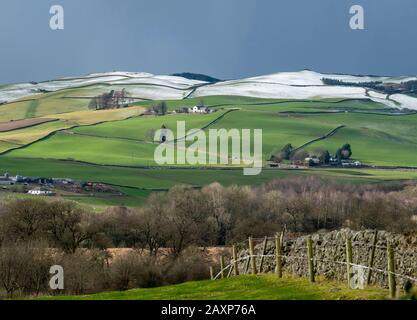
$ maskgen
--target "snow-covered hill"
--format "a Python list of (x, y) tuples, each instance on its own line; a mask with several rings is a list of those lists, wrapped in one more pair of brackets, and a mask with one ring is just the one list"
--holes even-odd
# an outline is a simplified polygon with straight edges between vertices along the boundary
[(405, 108), (417, 110), (417, 98), (402, 94), (396, 94), (389, 97), (382, 93), (356, 86), (330, 86), (323, 83), (322, 79), (327, 78), (352, 83), (374, 82), (393, 83), (397, 84), (408, 81), (417, 80), (417, 77), (386, 77), (325, 74), (307, 70), (296, 72), (285, 72), (237, 80), (224, 81), (212, 84), (201, 81), (192, 80), (176, 76), (158, 76), (147, 73), (121, 72), (98, 73), (80, 77), (66, 78), (38, 83), (25, 83), (0, 86), (0, 103), (11, 102), (45, 92), (52, 92), (70, 88), (87, 87), (103, 84), (110, 85), (116, 88), (125, 87), (133, 97), (148, 99), (183, 99), (187, 97), (198, 97), (214, 95), (234, 95), (264, 98), (285, 99), (306, 99), (339, 98), (371, 99), (374, 101), (382, 103), (391, 108)]
[(344, 82), (355, 83), (374, 82), (393, 83), (397, 84), (408, 81), (417, 80), (417, 77), (389, 77), (359, 76), (332, 74), (323, 74), (307, 70), (296, 72), (285, 72), (239, 80), (235, 80), (216, 83), (211, 85), (199, 87), (191, 96), (228, 95), (237, 95), (264, 98), (303, 99), (342, 98), (369, 99), (382, 103), (388, 107), (393, 108), (405, 108), (417, 110), (417, 98), (412, 97), (402, 94), (396, 94), (389, 97), (385, 94), (366, 89), (361, 87), (337, 86), (329, 86), (324, 84), (322, 80), (324, 78), (339, 80)]
[[(77, 88), (102, 84), (119, 85), (129, 86), (129, 92), (140, 97), (151, 99), (181, 99), (190, 92), (192, 87), (203, 83), (199, 81), (189, 80), (181, 77), (167, 76), (157, 76), (147, 73), (119, 72), (111, 72), (109, 73), (99, 73), (78, 77), (71, 77), (37, 83), (31, 83), (13, 84), (0, 87), (0, 103), (10, 102), (44, 92), (53, 92), (65, 89)], [(183, 95), (182, 91), (186, 91)]]

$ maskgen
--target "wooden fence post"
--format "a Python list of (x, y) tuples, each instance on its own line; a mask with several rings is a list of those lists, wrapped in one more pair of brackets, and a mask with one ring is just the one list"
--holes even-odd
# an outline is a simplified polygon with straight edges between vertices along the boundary
[(278, 278), (282, 278), (282, 249), (281, 236), (280, 236), (277, 234), (276, 233), (275, 240), (275, 246), (276, 264), (276, 270), (275, 270), (278, 277)]
[(230, 278), (234, 268), (233, 264), (232, 266), (231, 264), (229, 270), (227, 274), (227, 278)]
[(346, 240), (346, 254), (347, 272), (347, 280), (348, 286), (350, 289), (351, 279), (351, 274), (352, 276), (351, 267), (352, 262), (353, 264), (352, 247), (352, 243), (350, 238), (348, 237)]
[(246, 258), (244, 269), (244, 273), (245, 275), (248, 274), (249, 270), (250, 259), (251, 261), (250, 256), (247, 260)]
[(396, 281), (394, 271), (395, 273), (395, 265), (394, 252), (391, 244), (388, 240), (387, 244), (388, 272), (389, 289), (390, 291), (390, 297), (393, 299), (397, 298), (396, 297)]
[(211, 265), (210, 267), (210, 276), (211, 280), (214, 280), (215, 276), (214, 275), (214, 269)]
[(256, 262), (256, 258), (254, 252), (254, 247), (253, 238), (251, 237), (249, 237), (249, 247), (250, 257), (252, 273), (254, 275), (258, 274), (257, 273)]
[(315, 281), (314, 261), (313, 259), (314, 259), (313, 247), (312, 238), (310, 235), (307, 239), (307, 246), (308, 262), (308, 266), (310, 278), (310, 282), (314, 283)]
[(372, 245), (368, 263), (368, 268), (369, 266), (367, 277), (367, 281), (366, 283), (369, 287), (370, 281), (371, 283), (372, 269), (373, 267), (375, 254), (377, 241), (378, 233), (378, 232), (376, 229), (374, 235), (373, 239), (373, 243)]
[(223, 280), (225, 276), (224, 272), (224, 269), (225, 265), (224, 256), (221, 256), (220, 259), (221, 276), (221, 277)]
[(260, 263), (259, 269), (259, 273), (262, 273), (264, 261), (264, 257), (266, 254), (267, 247), (268, 237), (265, 237), (263, 245), (263, 249), (261, 258)]
[(237, 276), (239, 275), (238, 265), (237, 256), (237, 249), (236, 245), (233, 245), (232, 251), (233, 253), (233, 259), (234, 271), (234, 275)]

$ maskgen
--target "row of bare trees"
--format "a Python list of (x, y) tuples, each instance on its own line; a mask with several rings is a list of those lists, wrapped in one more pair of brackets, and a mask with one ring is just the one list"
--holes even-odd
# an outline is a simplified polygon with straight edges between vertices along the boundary
[(178, 185), (167, 192), (153, 193), (143, 207), (133, 209), (122, 207), (111, 208), (101, 214), (94, 214), (73, 202), (27, 199), (11, 201), (0, 206), (0, 241), (13, 242), (46, 241), (50, 247), (59, 248), (68, 253), (73, 253), (79, 248), (135, 247), (147, 250), (150, 255), (156, 255), (161, 247), (168, 248), (173, 255), (178, 255), (190, 245), (205, 246), (215, 246), (228, 244), (245, 238), (250, 235), (255, 236), (271, 235), (285, 228), (288, 232), (307, 233), (322, 229), (333, 230), (341, 227), (382, 229), (398, 232), (416, 231), (417, 201), (417, 187), (411, 183), (407, 184), (356, 185), (341, 183), (311, 177), (301, 178), (278, 179), (257, 187), (237, 186), (224, 187), (216, 183), (205, 187), (200, 190)]
[[(42, 295), (70, 294), (75, 295), (94, 293), (111, 290), (126, 290), (134, 288), (146, 288), (197, 280), (208, 279), (207, 265), (211, 262), (206, 255), (196, 248), (187, 248), (182, 254), (175, 258), (168, 255), (157, 257), (151, 257), (138, 250), (134, 250), (114, 256), (107, 250), (89, 249), (79, 249), (72, 253), (67, 253), (57, 249), (51, 249), (41, 242), (27, 243), (4, 243), (0, 248), (0, 298), (28, 297)], [(50, 268), (56, 265), (62, 266), (64, 273), (64, 287), (60, 290), (53, 290), (49, 285), (51, 278)]]

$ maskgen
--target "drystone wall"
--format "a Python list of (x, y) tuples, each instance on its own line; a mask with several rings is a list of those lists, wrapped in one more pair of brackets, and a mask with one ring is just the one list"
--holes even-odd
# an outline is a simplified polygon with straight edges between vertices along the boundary
[[(312, 237), (314, 253), (314, 265), (316, 274), (331, 279), (336, 279), (344, 282), (347, 278), (346, 251), (346, 239), (350, 238), (352, 242), (353, 264), (368, 266), (370, 254), (374, 238), (374, 231), (370, 230), (360, 231), (355, 231), (347, 229), (337, 231), (313, 234)], [(395, 264), (395, 273), (417, 279), (417, 235), (407, 235), (395, 234), (379, 230), (377, 240), (373, 268), (379, 269), (372, 271), (371, 284), (387, 287), (388, 283), (387, 273), (382, 271), (387, 270), (387, 243), (390, 242), (394, 250)], [(307, 235), (292, 239), (284, 239), (282, 255), (283, 272), (295, 275), (304, 276), (308, 275)], [(269, 239), (267, 243), (263, 265), (261, 272), (267, 273), (275, 271), (275, 243), (273, 239)], [(250, 266), (247, 260), (242, 260), (239, 264), (239, 270), (241, 274), (250, 273)], [(400, 287), (405, 285), (407, 281), (413, 281), (404, 277), (396, 276), (397, 282)], [(263, 254), (263, 243), (259, 241), (255, 248), (255, 254)], [(242, 259), (249, 254), (248, 249), (242, 249), (239, 253), (239, 258)], [(260, 267), (260, 258), (257, 258), (257, 266)], [(363, 272), (367, 274), (369, 270), (364, 267)]]

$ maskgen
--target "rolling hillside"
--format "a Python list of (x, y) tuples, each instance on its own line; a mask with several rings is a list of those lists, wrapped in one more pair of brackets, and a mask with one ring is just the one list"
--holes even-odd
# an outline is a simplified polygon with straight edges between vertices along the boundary
[[(326, 75), (306, 70), (301, 72), (283, 73), (245, 79), (211, 83), (174, 76), (156, 76), (144, 73), (126, 73), (118, 72), (88, 75), (84, 77), (68, 78), (39, 83), (7, 85), (0, 88), (0, 127), (6, 128), (0, 132), (0, 170), (14, 174), (33, 176), (62, 177), (112, 184), (127, 196), (99, 202), (114, 203), (130, 203), (141, 202), (151, 190), (163, 190), (179, 183), (201, 186), (216, 181), (225, 184), (258, 184), (280, 176), (313, 174), (353, 182), (370, 182), (401, 179), (416, 179), (416, 170), (376, 170), (371, 168), (355, 170), (329, 168), (304, 170), (265, 170), (257, 177), (244, 177), (240, 168), (220, 165), (209, 168), (207, 166), (172, 168), (176, 166), (158, 167), (154, 160), (154, 151), (157, 145), (152, 142), (153, 133), (164, 125), (175, 132), (177, 121), (185, 121), (187, 129), (202, 128), (207, 134), (209, 129), (263, 129), (263, 157), (265, 164), (271, 155), (290, 142), (295, 148), (306, 145), (305, 150), (311, 152), (321, 149), (334, 153), (341, 145), (348, 143), (352, 145), (353, 158), (370, 166), (417, 167), (417, 114), (410, 109), (417, 109), (417, 98), (400, 94), (388, 96), (359, 87), (323, 85), (322, 77), (359, 84), (368, 81), (378, 81), (382, 83), (398, 83), (415, 80), (415, 76), (394, 78), (366, 76)], [(126, 89), (134, 101), (128, 108), (94, 111), (88, 108), (91, 98), (103, 92)], [(142, 115), (147, 107), (166, 101), (169, 111), (202, 103), (216, 111), (208, 115), (178, 114), (173, 113), (163, 116)], [(335, 131), (331, 136), (325, 137), (327, 133)]]
[[(262, 100), (249, 106), (238, 102), (234, 105), (240, 110), (227, 115), (207, 129), (228, 129), (237, 128), (252, 129), (263, 128), (263, 145), (264, 159), (267, 160), (273, 150), (279, 150), (288, 143), (297, 147), (323, 135), (340, 126), (346, 126), (329, 138), (311, 145), (307, 149), (327, 149), (333, 153), (344, 143), (350, 143), (353, 148), (353, 157), (369, 165), (417, 166), (415, 151), (417, 145), (416, 114), (394, 115), (381, 112), (378, 104), (371, 105), (376, 110), (370, 113), (369, 103), (365, 102), (363, 109), (356, 100), (336, 104), (315, 102), (282, 103), (263, 105)], [(225, 112), (219, 106), (219, 111), (208, 115), (176, 115), (136, 117), (127, 120), (113, 121), (115, 117), (109, 117), (108, 121), (90, 126), (86, 120), (73, 118), (74, 125), (80, 127), (62, 131), (62, 129), (68, 129), (69, 114), (61, 115), (62, 121), (6, 133), (0, 133), (0, 139), (5, 142), (24, 145), (53, 131), (59, 131), (48, 138), (31, 145), (9, 152), (8, 156), (31, 158), (41, 158), (45, 156), (52, 159), (74, 160), (107, 165), (138, 166), (157, 166), (153, 158), (156, 145), (152, 143), (150, 133), (164, 125), (176, 132), (176, 121), (185, 121), (188, 129), (204, 127)], [(91, 124), (99, 121), (100, 112), (91, 112), (85, 116), (95, 113)], [(333, 112), (336, 107), (347, 111), (345, 113)], [(127, 111), (131, 108), (123, 109)]]

